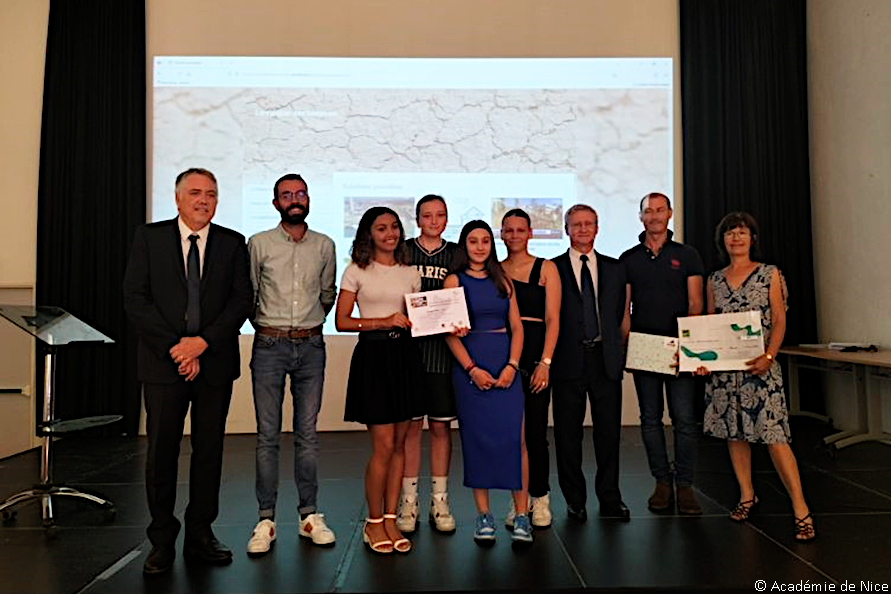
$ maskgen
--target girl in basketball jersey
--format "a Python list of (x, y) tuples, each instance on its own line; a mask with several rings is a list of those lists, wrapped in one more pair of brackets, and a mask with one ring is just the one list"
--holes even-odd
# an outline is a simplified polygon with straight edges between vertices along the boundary
[[(439, 532), (450, 533), (455, 532), (455, 520), (450, 512), (447, 495), (447, 484), (451, 454), (451, 423), (457, 416), (451, 378), (452, 356), (441, 335), (415, 339), (419, 344), (424, 369), (423, 396), (430, 437), (430, 471), (432, 476), (429, 515), (430, 525)], [(442, 238), (447, 222), (447, 209), (445, 201), (441, 196), (430, 194), (420, 199), (416, 206), (416, 218), (420, 233), (418, 237), (407, 240), (408, 263), (418, 268), (422, 281), (422, 291), (442, 289), (444, 280), (450, 267), (457, 245)], [(397, 525), (401, 531), (408, 533), (415, 531), (419, 512), (418, 486), (421, 463), (421, 439), (424, 414), (412, 420), (405, 443), (405, 467)]]

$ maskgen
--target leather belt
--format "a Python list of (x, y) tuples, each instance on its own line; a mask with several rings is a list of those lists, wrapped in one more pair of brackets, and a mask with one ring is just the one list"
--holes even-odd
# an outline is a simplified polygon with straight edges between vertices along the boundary
[(364, 331), (358, 333), (358, 339), (361, 341), (367, 341), (390, 340), (408, 338), (410, 337), (410, 331), (399, 328), (395, 328), (388, 330), (382, 330)]
[(261, 335), (279, 338), (287, 338), (291, 339), (308, 338), (314, 336), (322, 335), (322, 324), (312, 328), (302, 328), (282, 329), (263, 327), (261, 326), (256, 328), (256, 333)]

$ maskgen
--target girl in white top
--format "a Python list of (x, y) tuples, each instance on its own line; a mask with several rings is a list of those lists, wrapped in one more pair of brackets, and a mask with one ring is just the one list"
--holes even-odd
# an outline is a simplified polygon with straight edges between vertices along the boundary
[[(372, 442), (372, 453), (365, 473), (365, 491), (369, 513), (363, 533), (365, 543), (376, 553), (409, 552), (412, 544), (396, 527), (396, 511), (404, 465), (404, 441), (411, 419), (423, 413), (421, 394), (422, 369), (419, 352), (408, 331), (410, 323), (405, 313), (404, 294), (420, 291), (421, 279), (416, 268), (406, 265), (405, 233), (397, 214), (389, 208), (373, 207), (362, 216), (351, 251), (352, 262), (344, 272), (336, 307), (335, 325), (339, 331), (359, 332), (359, 340), (353, 353), (347, 390), (345, 420), (366, 423)], [(352, 317), (357, 303), (360, 317)]]

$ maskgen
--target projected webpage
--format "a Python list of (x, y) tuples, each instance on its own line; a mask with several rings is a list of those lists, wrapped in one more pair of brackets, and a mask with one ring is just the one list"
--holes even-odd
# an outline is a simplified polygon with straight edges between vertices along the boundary
[(503, 213), (517, 206), (531, 214), (535, 234), (529, 249), (539, 256), (554, 257), (569, 246), (562, 225), (563, 212), (574, 203), (588, 203), (598, 211), (601, 224), (595, 248), (615, 257), (634, 243), (641, 228), (637, 214), (640, 197), (651, 191), (673, 192), (672, 62), (670, 58), (452, 59), (158, 57), (154, 58), (152, 221), (176, 216), (172, 184), (178, 172), (194, 165), (211, 169), (218, 178), (220, 199), (215, 222), (249, 235), (275, 226), (281, 219), (271, 203), (274, 180), (288, 172), (300, 173), (307, 181), (311, 198), (309, 225), (336, 241), (339, 277), (349, 261), (349, 249), (360, 216), (370, 206), (387, 205), (400, 214), (408, 235), (417, 235), (413, 204), (426, 193), (443, 195), (450, 209), (446, 238), (456, 241), (462, 225), (473, 218), (487, 220), (497, 232)]

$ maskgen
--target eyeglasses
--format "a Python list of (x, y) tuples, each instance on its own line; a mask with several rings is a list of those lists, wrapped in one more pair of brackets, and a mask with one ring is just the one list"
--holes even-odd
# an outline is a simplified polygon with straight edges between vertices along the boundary
[(285, 200), (300, 199), (304, 199), (308, 197), (308, 192), (302, 190), (294, 192), (288, 191), (284, 191), (280, 193), (280, 198)]
[(746, 229), (733, 229), (724, 232), (723, 236), (726, 238), (742, 238), (751, 236), (750, 230)]

